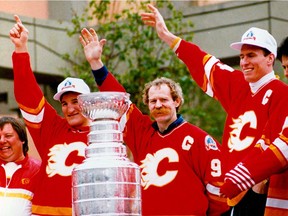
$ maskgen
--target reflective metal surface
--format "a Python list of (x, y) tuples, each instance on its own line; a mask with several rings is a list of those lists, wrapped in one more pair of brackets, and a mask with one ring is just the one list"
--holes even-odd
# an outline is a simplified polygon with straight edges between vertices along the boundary
[(90, 127), (91, 131), (88, 135), (88, 145), (85, 151), (86, 159), (73, 170), (72, 177), (73, 216), (84, 216), (89, 215), (93, 216), (100, 215), (114, 215), (120, 216), (124, 215), (141, 216), (141, 196), (140, 175), (139, 166), (127, 158), (125, 145), (123, 145), (123, 136), (119, 124), (119, 120), (128, 108), (129, 98), (129, 94), (118, 92), (97, 92), (78, 96), (78, 101), (85, 116), (89, 117), (92, 121)]

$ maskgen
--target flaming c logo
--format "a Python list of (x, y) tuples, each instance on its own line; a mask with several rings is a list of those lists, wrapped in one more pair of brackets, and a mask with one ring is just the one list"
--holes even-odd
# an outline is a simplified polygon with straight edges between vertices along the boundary
[(245, 112), (244, 114), (239, 116), (237, 119), (233, 119), (234, 124), (233, 124), (229, 126), (233, 129), (230, 133), (230, 137), (228, 141), (228, 146), (230, 150), (228, 151), (232, 152), (234, 150), (239, 151), (243, 151), (241, 150), (245, 149), (251, 145), (255, 138), (256, 137), (247, 136), (243, 139), (240, 139), (241, 133), (245, 125), (250, 125), (250, 128), (256, 129), (257, 127), (257, 119), (255, 113), (252, 111), (248, 111), (250, 112)]
[(177, 170), (170, 171), (166, 171), (163, 175), (159, 176), (157, 172), (157, 169), (159, 164), (164, 158), (168, 158), (169, 162), (177, 162), (179, 161), (179, 157), (177, 153), (174, 149), (169, 148), (165, 148), (158, 151), (154, 154), (147, 154), (145, 159), (141, 161), (140, 169), (141, 168), (142, 168), (141, 175), (141, 185), (146, 189), (150, 186), (152, 185), (157, 186), (161, 186), (167, 184), (172, 181), (176, 176), (178, 172)]
[(70, 166), (65, 165), (66, 160), (71, 152), (76, 151), (78, 152), (78, 156), (85, 156), (85, 150), (86, 146), (87, 145), (82, 142), (73, 142), (75, 143), (71, 143), (68, 145), (65, 143), (56, 145), (51, 148), (49, 153), (48, 156), (49, 156), (48, 163), (46, 168), (46, 172), (49, 177), (53, 177), (54, 175), (58, 174), (62, 176), (70, 176), (74, 167), (79, 165), (75, 163)]

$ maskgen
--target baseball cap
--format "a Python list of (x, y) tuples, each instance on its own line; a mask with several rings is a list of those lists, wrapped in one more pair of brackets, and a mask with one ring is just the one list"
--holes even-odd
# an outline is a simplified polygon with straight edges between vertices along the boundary
[(75, 92), (83, 94), (90, 93), (90, 89), (86, 83), (81, 79), (77, 78), (68, 77), (60, 83), (57, 88), (57, 93), (52, 97), (56, 100), (60, 101), (61, 95), (66, 92)]
[(242, 46), (244, 44), (257, 46), (263, 48), (265, 48), (271, 52), (275, 57), (276, 59), (277, 53), (277, 43), (274, 37), (266, 30), (254, 27), (252, 27), (249, 29), (242, 35), (241, 42), (236, 42), (231, 44), (230, 47), (237, 50), (241, 50)]

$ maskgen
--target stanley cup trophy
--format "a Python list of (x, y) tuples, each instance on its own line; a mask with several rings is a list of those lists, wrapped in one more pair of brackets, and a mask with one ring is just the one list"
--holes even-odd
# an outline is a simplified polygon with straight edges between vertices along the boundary
[(85, 150), (85, 160), (72, 171), (72, 184), (73, 216), (96, 216), (100, 215), (121, 216), (141, 216), (141, 197), (140, 174), (139, 166), (127, 158), (126, 148), (123, 144), (123, 135), (120, 129), (120, 118), (127, 111), (129, 104), (129, 94), (120, 92), (95, 92), (93, 93), (78, 95), (78, 102), (82, 110), (83, 115), (92, 120), (90, 127), (90, 132), (88, 135), (88, 145)]

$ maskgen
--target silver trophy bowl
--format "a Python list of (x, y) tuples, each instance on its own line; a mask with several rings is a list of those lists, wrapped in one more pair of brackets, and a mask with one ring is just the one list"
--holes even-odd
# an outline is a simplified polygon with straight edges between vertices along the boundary
[(128, 108), (129, 104), (129, 96), (131, 96), (127, 93), (121, 92), (95, 92), (93, 93), (87, 94), (83, 94), (78, 96), (78, 102), (82, 110), (82, 114), (93, 121), (101, 119), (110, 119), (119, 120), (124, 113), (125, 113)]
[(90, 132), (88, 135), (88, 145), (85, 150), (86, 159), (81, 164), (74, 168), (72, 175), (73, 216), (84, 216), (88, 215), (93, 216), (103, 215), (128, 216), (141, 216), (141, 197), (140, 174), (139, 166), (128, 159), (127, 154), (126, 147), (123, 143), (123, 136), (120, 125), (119, 120), (127, 110), (129, 106), (129, 94), (121, 92), (95, 92), (93, 93), (78, 95), (78, 102), (81, 108), (83, 115), (92, 120), (90, 126)]

